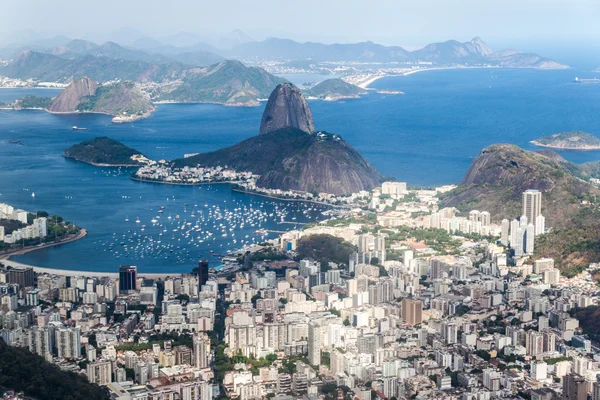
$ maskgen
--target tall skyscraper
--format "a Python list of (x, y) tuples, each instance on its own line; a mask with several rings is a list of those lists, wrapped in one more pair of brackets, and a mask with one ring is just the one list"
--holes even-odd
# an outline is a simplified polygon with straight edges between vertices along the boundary
[(535, 230), (535, 226), (531, 223), (529, 223), (526, 229), (525, 242), (525, 253), (529, 254), (533, 254), (534, 252)]
[(64, 327), (58, 329), (56, 333), (56, 344), (58, 351), (58, 358), (72, 359), (79, 358), (81, 355), (80, 332), (78, 328), (68, 327)]
[(502, 245), (507, 246), (508, 246), (509, 240), (510, 223), (508, 219), (503, 219), (501, 225), (501, 241)]
[(119, 269), (119, 290), (120, 294), (127, 294), (135, 292), (136, 288), (137, 268), (136, 266), (121, 265)]
[(423, 305), (421, 301), (408, 298), (404, 298), (401, 303), (402, 309), (402, 318), (404, 322), (410, 325), (414, 325), (422, 323), (422, 313)]
[(12, 268), (8, 271), (8, 283), (14, 283), (18, 284), (20, 288), (29, 287), (34, 287), (34, 273), (33, 268), (29, 267), (16, 267)]
[(520, 226), (516, 229), (516, 236), (515, 234), (516, 241), (513, 246), (512, 242), (510, 247), (514, 250), (516, 258), (517, 257), (521, 257), (524, 253), (525, 247), (525, 239), (526, 231), (527, 231), (526, 227)]
[(208, 279), (209, 269), (209, 264), (208, 260), (204, 259), (203, 259), (199, 262), (198, 269), (198, 292), (200, 293), (203, 286), (207, 283)]
[(537, 190), (530, 189), (523, 192), (522, 199), (522, 215), (526, 216), (528, 221), (535, 224), (537, 216), (541, 215), (541, 211), (542, 193)]
[(194, 364), (196, 368), (205, 368), (209, 366), (209, 361), (208, 357), (210, 353), (210, 339), (205, 335), (194, 335), (193, 340), (194, 360)]
[(537, 236), (545, 233), (545, 217), (542, 215), (538, 215), (534, 223), (535, 227), (535, 235)]
[(321, 364), (321, 328), (319, 324), (313, 321), (308, 323), (308, 359), (311, 365), (317, 365), (317, 366)]
[(519, 227), (519, 221), (515, 219), (513, 219), (510, 224), (510, 244), (511, 248), (514, 248), (516, 244), (517, 240), (517, 231)]
[(584, 377), (575, 373), (571, 373), (563, 377), (563, 389), (562, 398), (568, 400), (587, 400), (587, 383)]

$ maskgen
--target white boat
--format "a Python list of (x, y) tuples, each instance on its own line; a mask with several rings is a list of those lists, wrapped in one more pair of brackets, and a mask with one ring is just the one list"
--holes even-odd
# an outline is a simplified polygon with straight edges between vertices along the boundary
[(140, 223), (141, 222), (139, 218), (140, 217), (138, 217), (135, 222), (138, 223)]
[(31, 195), (33, 197), (35, 197), (35, 193), (33, 191)]

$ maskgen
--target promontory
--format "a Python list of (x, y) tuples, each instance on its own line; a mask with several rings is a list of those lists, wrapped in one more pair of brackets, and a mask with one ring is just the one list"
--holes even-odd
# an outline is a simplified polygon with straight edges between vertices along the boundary
[(569, 132), (558, 133), (541, 137), (530, 142), (537, 146), (550, 148), (572, 150), (596, 150), (600, 149), (600, 139), (593, 135), (582, 131), (575, 131)]
[(226, 166), (237, 171), (248, 171), (261, 176), (256, 181), (256, 187), (271, 189), (291, 190), (315, 193), (327, 193), (337, 195), (349, 194), (374, 188), (382, 181), (383, 175), (379, 172), (354, 149), (337, 134), (315, 130), (311, 111), (304, 97), (298, 88), (288, 83), (284, 83), (277, 86), (270, 96), (263, 115), (259, 134), (231, 147), (174, 161), (174, 167), (196, 166), (211, 167)]
[(64, 153), (65, 157), (96, 166), (118, 166), (133, 167), (147, 164), (149, 160), (138, 151), (108, 137), (99, 137), (85, 141), (70, 147)]

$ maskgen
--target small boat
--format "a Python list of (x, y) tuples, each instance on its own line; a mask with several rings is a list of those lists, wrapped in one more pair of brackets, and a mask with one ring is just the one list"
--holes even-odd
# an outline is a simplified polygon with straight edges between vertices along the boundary
[(140, 217), (138, 217), (135, 222), (138, 223), (140, 223), (141, 222), (139, 218)]
[(74, 127), (73, 125), (72, 130), (77, 131), (82, 130), (80, 131), (87, 130), (87, 128), (75, 126)]
[(19, 140), (9, 140), (8, 143), (10, 144), (14, 144), (23, 145), (23, 143)]
[(31, 195), (34, 199), (35, 198), (35, 194), (33, 191)]

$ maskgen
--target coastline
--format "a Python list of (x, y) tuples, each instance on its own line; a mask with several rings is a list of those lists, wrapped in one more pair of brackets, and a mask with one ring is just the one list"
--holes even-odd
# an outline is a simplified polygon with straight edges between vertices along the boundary
[(142, 178), (138, 178), (131, 175), (129, 179), (136, 181), (148, 183), (161, 184), (181, 186), (198, 186), (214, 184), (234, 184), (239, 183), (236, 181), (228, 181), (208, 182), (188, 183), (168, 182), (164, 181), (152, 180)]
[(375, 75), (367, 80), (356, 85), (364, 89), (367, 89), (369, 85), (382, 78), (391, 77), (399, 77), (406, 76), (421, 72), (430, 71), (455, 70), (485, 69), (527, 69), (538, 70), (543, 71), (548, 69), (539, 68), (523, 67), (519, 68), (519, 67), (510, 68), (498, 66), (450, 66), (446, 67), (418, 68), (416, 68), (402, 73), (390, 74), (383, 74)]
[(232, 191), (252, 195), (279, 200), (281, 201), (300, 202), (310, 203), (322, 205), (335, 208), (348, 208), (347, 206), (335, 205), (329, 203), (321, 202), (313, 200), (299, 199), (289, 199), (260, 193), (243, 190), (235, 188), (232, 188)]
[(46, 248), (57, 246), (73, 242), (81, 239), (87, 235), (87, 231), (88, 230), (81, 228), (78, 234), (69, 238), (62, 240), (58, 242), (48, 243), (42, 245), (32, 246), (26, 248), (18, 249), (4, 253), (0, 254), (0, 261), (9, 261), (12, 256), (22, 255), (31, 252)]
[(569, 147), (557, 145), (551, 145), (543, 144), (537, 141), (538, 140), (532, 140), (534, 141), (530, 141), (530, 143), (535, 145), (535, 146), (560, 150), (584, 151), (591, 151), (600, 150), (600, 146), (593, 146), (573, 147)]

